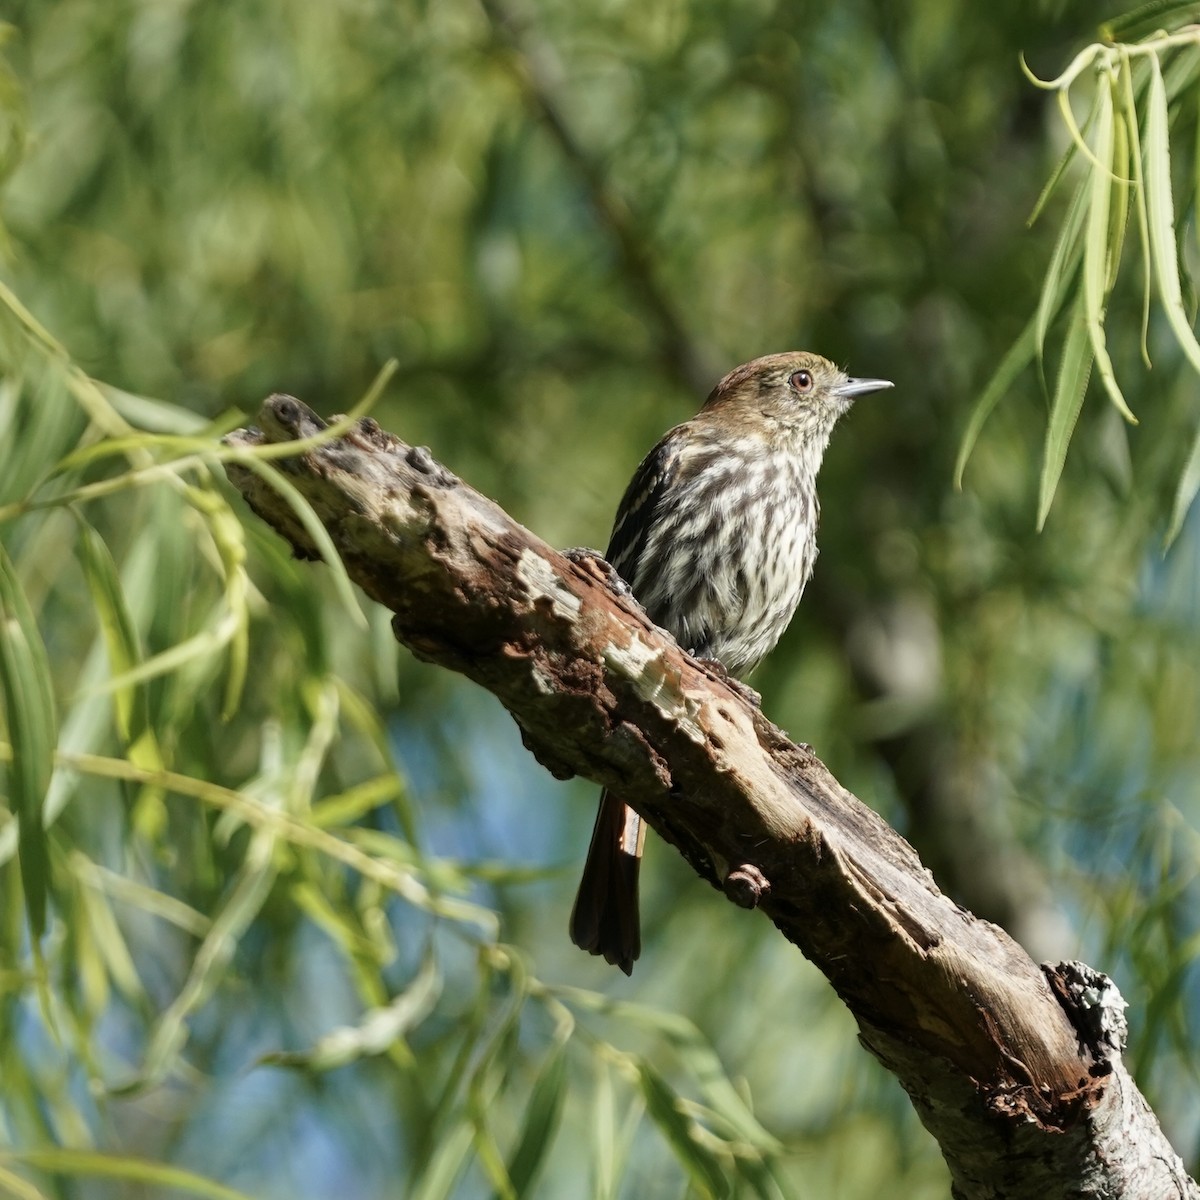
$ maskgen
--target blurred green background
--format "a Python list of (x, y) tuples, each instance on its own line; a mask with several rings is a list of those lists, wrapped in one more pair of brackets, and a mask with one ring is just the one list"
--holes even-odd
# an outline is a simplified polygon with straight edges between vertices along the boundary
[[(1025, 223), (1067, 140), (1056, 105), (1018, 70), (1056, 75), (1113, 11), (1084, 0), (1015, 4), (682, 0), (193, 3), (189, 0), (9, 0), (0, 93), (4, 303), (0, 311), (0, 536), (45, 647), (60, 757), (46, 800), (49, 914), (36, 956), (26, 929), (13, 820), (0, 808), (0, 1194), (75, 1197), (174, 1196), (212, 1180), (263, 1200), (454, 1195), (945, 1197), (948, 1175), (897, 1084), (856, 1044), (853, 1023), (818, 974), (762, 920), (733, 909), (655, 844), (644, 871), (645, 951), (631, 981), (570, 947), (565, 923), (594, 812), (594, 786), (546, 777), (492, 698), (394, 648), (380, 611), (357, 624), (326, 567), (292, 563), (207, 463), (155, 472), (287, 390), (325, 414), (348, 410), (391, 358), (399, 365), (373, 412), (555, 544), (604, 546), (615, 505), (639, 457), (734, 364), (763, 353), (807, 347), (897, 387), (861, 403), (837, 431), (822, 474), (822, 554), (799, 617), (754, 681), (768, 712), (913, 841), (945, 890), (1046, 959), (1082, 958), (1113, 976), (1131, 1005), (1130, 1063), (1185, 1162), (1199, 1166), (1200, 521), (1163, 550), (1172, 496), (1197, 425), (1196, 380), (1156, 311), (1142, 364), (1138, 272), (1110, 298), (1109, 348), (1140, 426), (1129, 427), (1092, 387), (1045, 532), (1034, 531), (1051, 362), (1020, 374), (985, 429), (958, 492), (953, 466), (974, 401), (1034, 309), (1066, 204), (1057, 195), (1032, 230)], [(1195, 257), (1196, 56), (1171, 81), (1178, 226), (1185, 268)], [(122, 423), (202, 442), (120, 441)], [(173, 1180), (145, 1163), (174, 1164), (197, 1175)], [(158, 767), (197, 783), (164, 787)]]

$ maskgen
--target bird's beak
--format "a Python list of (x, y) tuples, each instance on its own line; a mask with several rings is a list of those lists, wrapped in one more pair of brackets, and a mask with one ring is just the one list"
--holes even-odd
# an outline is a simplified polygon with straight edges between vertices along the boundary
[(848, 378), (842, 383), (831, 389), (834, 395), (849, 399), (865, 394), (893, 387), (893, 383), (887, 380), (879, 379), (870, 379)]

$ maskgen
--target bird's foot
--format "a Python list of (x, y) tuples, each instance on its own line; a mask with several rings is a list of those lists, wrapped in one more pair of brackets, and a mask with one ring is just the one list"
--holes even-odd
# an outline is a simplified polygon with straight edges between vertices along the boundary
[(761, 709), (762, 701), (761, 694), (746, 684), (732, 676), (722, 662), (716, 658), (701, 656), (698, 660), (709, 668), (711, 672), (754, 708)]
[(600, 575), (610, 591), (623, 598), (631, 596), (631, 588), (600, 552), (588, 547), (573, 547), (561, 551), (564, 557), (578, 566), (590, 565), (594, 572)]

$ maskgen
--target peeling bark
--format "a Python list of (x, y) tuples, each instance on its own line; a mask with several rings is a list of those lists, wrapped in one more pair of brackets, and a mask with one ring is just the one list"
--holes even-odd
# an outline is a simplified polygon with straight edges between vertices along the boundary
[[(1078, 963), (1040, 969), (1002, 929), (977, 919), (942, 895), (910, 846), (878, 816), (843, 788), (808, 747), (794, 744), (711, 668), (687, 655), (630, 600), (611, 587), (602, 563), (555, 551), (433, 460), (364, 419), (339, 436), (277, 462), (328, 530), (352, 578), (393, 613), (394, 634), (419, 657), (460, 672), (495, 693), (517, 721), (527, 748), (558, 778), (581, 774), (617, 792), (706, 879), (743, 907), (758, 909), (825, 974), (858, 1021), (862, 1043), (901, 1081), (949, 1164), (955, 1196), (963, 1200), (1200, 1197), (1122, 1062), (1123, 1005), (1110, 980)], [(320, 418), (291, 397), (273, 396), (262, 407), (259, 428), (231, 433), (226, 445), (247, 448), (311, 437), (326, 428)], [(252, 507), (306, 559), (318, 550), (288, 504), (261, 476), (232, 460), (227, 473)]]

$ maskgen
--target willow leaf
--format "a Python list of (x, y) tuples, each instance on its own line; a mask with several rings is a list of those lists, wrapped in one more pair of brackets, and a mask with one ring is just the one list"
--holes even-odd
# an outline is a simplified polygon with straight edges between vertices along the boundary
[(1109, 274), (1110, 251), (1117, 252), (1110, 243), (1110, 218), (1112, 189), (1125, 185), (1114, 178), (1114, 157), (1116, 148), (1112, 88), (1102, 83), (1098, 90), (1099, 101), (1094, 151), (1098, 166), (1091, 172), (1090, 187), (1091, 194), (1085, 240), (1082, 296), (1087, 329), (1098, 374), (1111, 401), (1129, 423), (1137, 423), (1121, 392), (1107, 348), (1104, 325)]
[(50, 866), (43, 807), (52, 774), (57, 727), (49, 664), (42, 638), (11, 559), (0, 546), (0, 689), (3, 695), (12, 756), (8, 774), (11, 808), (19, 823), (18, 848), (21, 877), (30, 928), (36, 941), (44, 933), (47, 899), (50, 889)]
[(1194, 368), (1200, 373), (1200, 349), (1183, 302), (1175, 231), (1174, 208), (1171, 187), (1167, 100), (1161, 72), (1156, 57), (1149, 56), (1151, 75), (1148, 96), (1145, 147), (1145, 172), (1150, 243), (1160, 296), (1167, 319), (1181, 348)]
[(955, 488), (961, 489), (965, 468), (984, 425), (999, 402), (1007, 392), (1018, 375), (1033, 359), (1037, 351), (1036, 328), (1036, 317), (1031, 317), (1003, 358), (974, 406), (963, 435), (954, 471)]
[[(1162, 73), (1156, 57), (1149, 56), (1150, 80), (1148, 89), (1145, 146), (1145, 174), (1150, 245), (1160, 298), (1171, 329), (1193, 368), (1200, 372), (1200, 349), (1183, 301), (1175, 229), (1170, 167), (1168, 103)], [(1198, 449), (1194, 446), (1176, 490), (1168, 536), (1168, 544), (1178, 532), (1200, 485), (1200, 466), (1197, 462)]]
[(1039, 494), (1037, 525), (1039, 531), (1043, 528), (1058, 485), (1068, 446), (1080, 413), (1091, 369), (1092, 348), (1081, 298), (1072, 316), (1063, 350), (1047, 432)]
[(1179, 534), (1193, 502), (1200, 488), (1200, 430), (1198, 430), (1176, 489), (1168, 531), (1165, 540), (1165, 546), (1169, 547)]
[(1094, 192), (1089, 180), (1085, 177), (1076, 189), (1062, 226), (1044, 278), (1035, 319), (1035, 347), (1038, 358), (1041, 359), (1049, 326), (1062, 305), (1065, 294), (1084, 255), (1085, 249), (1084, 229)]
[(554, 1139), (566, 1094), (566, 1058), (564, 1044), (555, 1044), (541, 1069), (526, 1106), (521, 1134), (508, 1165), (507, 1175), (517, 1196), (526, 1196), (530, 1193)]
[(1152, 285), (1152, 274), (1145, 178), (1138, 116), (1132, 81), (1132, 66), (1127, 56), (1122, 56), (1120, 114), (1127, 131), (1129, 148), (1128, 163), (1135, 203), (1143, 279), (1143, 301), (1140, 345), (1143, 360), (1147, 368), (1151, 367), (1148, 340)]
[(702, 1195), (713, 1197), (728, 1195), (730, 1190), (719, 1161), (712, 1151), (695, 1137), (691, 1123), (680, 1106), (679, 1099), (662, 1077), (644, 1061), (639, 1068), (640, 1083), (648, 1114), (669, 1142), (676, 1156), (691, 1178), (693, 1184)]

